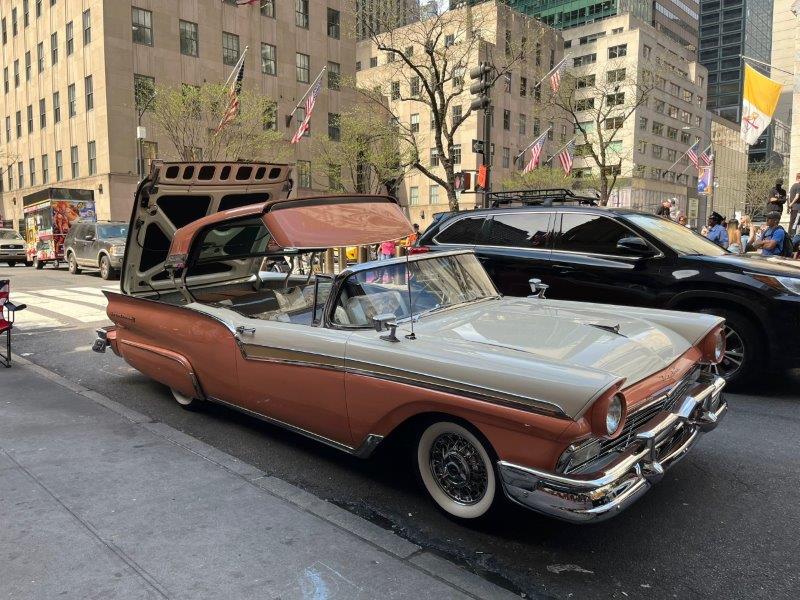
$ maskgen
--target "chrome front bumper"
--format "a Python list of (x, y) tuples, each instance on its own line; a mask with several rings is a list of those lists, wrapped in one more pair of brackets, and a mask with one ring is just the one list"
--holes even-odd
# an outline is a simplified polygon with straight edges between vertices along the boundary
[(634, 441), (611, 462), (597, 472), (563, 475), (499, 461), (498, 466), (505, 494), (512, 501), (543, 514), (576, 523), (597, 522), (613, 517), (634, 502), (663, 477), (665, 470), (679, 461), (696, 442), (700, 434), (713, 430), (727, 412), (727, 404), (721, 396), (725, 381), (719, 377), (707, 377), (706, 381), (696, 384), (684, 399), (678, 401), (670, 410), (659, 413), (636, 431)]

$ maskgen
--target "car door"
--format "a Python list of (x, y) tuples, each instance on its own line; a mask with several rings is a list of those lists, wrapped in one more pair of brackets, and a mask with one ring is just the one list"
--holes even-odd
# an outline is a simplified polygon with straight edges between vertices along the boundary
[(652, 256), (644, 256), (618, 246), (619, 240), (639, 235), (624, 224), (610, 216), (594, 212), (564, 211), (557, 214), (556, 234), (551, 255), (551, 272), (544, 280), (550, 287), (547, 297), (561, 299), (638, 306), (652, 306), (657, 304), (658, 274), (663, 255), (654, 247)]
[(82, 243), (79, 251), (78, 258), (80, 263), (93, 266), (96, 264), (94, 258), (95, 256), (94, 247), (96, 243), (96, 231), (95, 224), (91, 223), (86, 223), (81, 229), (81, 237)]
[(482, 237), (479, 244), (473, 250), (501, 293), (511, 296), (526, 296), (531, 293), (529, 279), (540, 278), (546, 283), (551, 274), (551, 253), (554, 213), (549, 211), (529, 210), (513, 210), (513, 211), (493, 213), (482, 228)]
[(87, 230), (87, 225), (83, 223), (76, 223), (70, 230), (67, 237), (72, 239), (69, 245), (74, 253), (76, 260), (80, 265), (83, 261), (83, 256), (86, 243), (84, 237)]

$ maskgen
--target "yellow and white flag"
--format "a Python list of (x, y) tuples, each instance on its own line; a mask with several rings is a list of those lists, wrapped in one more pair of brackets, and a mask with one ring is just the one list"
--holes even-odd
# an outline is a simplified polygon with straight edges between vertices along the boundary
[(753, 145), (770, 124), (780, 96), (782, 85), (757, 71), (746, 63), (745, 67), (743, 93), (743, 104), (741, 128), (741, 138), (749, 145)]

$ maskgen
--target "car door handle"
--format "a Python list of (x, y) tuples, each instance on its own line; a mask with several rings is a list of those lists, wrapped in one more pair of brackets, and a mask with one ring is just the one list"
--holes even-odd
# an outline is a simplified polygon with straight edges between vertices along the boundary
[(560, 264), (555, 264), (553, 268), (557, 272), (566, 273), (576, 271), (576, 268), (570, 265)]
[(236, 330), (236, 333), (244, 335), (254, 335), (256, 330), (254, 329), (256, 328), (251, 328), (243, 326), (237, 326), (235, 330)]

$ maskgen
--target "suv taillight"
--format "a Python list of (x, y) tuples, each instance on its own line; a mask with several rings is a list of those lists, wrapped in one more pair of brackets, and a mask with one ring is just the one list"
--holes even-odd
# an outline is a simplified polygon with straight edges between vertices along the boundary
[(420, 254), (430, 252), (431, 250), (429, 246), (412, 246), (408, 248), (408, 254)]

